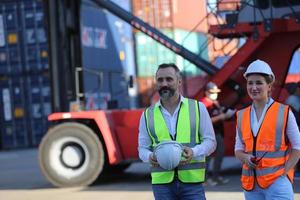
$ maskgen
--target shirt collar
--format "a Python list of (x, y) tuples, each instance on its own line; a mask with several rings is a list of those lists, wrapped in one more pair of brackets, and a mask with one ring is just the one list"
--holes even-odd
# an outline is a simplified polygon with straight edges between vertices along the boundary
[[(161, 100), (160, 100), (156, 102), (155, 107), (160, 106), (158, 107), (163, 107), (161, 103)], [(180, 102), (183, 103), (184, 103), (184, 99), (185, 99), (181, 94), (180, 97)]]
[[(275, 101), (271, 98), (270, 97), (268, 101), (265, 105), (265, 108), (267, 108)], [(252, 105), (251, 105), (254, 110), (254, 105), (252, 102)]]

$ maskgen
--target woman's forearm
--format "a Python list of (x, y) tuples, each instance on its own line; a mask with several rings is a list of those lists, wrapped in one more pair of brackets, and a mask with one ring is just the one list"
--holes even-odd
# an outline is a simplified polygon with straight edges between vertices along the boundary
[(287, 162), (286, 161), (285, 170), (285, 174), (287, 174), (290, 169), (294, 168), (298, 161), (299, 161), (300, 155), (300, 150), (292, 149), (291, 155), (290, 156)]

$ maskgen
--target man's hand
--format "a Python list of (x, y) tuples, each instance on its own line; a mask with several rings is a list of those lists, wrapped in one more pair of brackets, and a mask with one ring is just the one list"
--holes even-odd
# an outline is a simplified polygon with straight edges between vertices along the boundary
[(187, 164), (192, 160), (193, 156), (193, 152), (191, 148), (184, 146), (183, 149), (183, 153), (182, 155), (185, 159), (181, 161), (180, 160), (180, 164)]
[(157, 158), (156, 157), (152, 152), (149, 157), (149, 160), (150, 164), (154, 167), (158, 167), (159, 165), (157, 161)]

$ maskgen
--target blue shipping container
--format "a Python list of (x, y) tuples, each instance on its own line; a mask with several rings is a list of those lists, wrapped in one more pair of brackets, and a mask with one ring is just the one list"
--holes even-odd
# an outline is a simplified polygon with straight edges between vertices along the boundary
[(13, 148), (26, 147), (29, 145), (28, 136), (28, 126), (26, 118), (26, 105), (27, 107), (26, 100), (24, 82), (24, 78), (20, 77), (13, 77), (11, 78), (7, 78), (0, 81), (0, 91), (1, 107), (1, 134), (2, 148)]
[(45, 23), (44, 22), (44, 13), (42, 1), (36, 0), (18, 0), (16, 1), (5, 1), (0, 3), (0, 75), (9, 75), (20, 74), (24, 72), (28, 72), (39, 73), (40, 71), (48, 69), (48, 48)]
[(40, 74), (24, 75), (9, 77), (2, 77), (0, 80), (0, 102), (1, 100), (0, 114), (1, 146), (6, 149), (35, 146), (39, 144), (43, 136), (47, 131), (49, 124), (47, 117), (52, 112), (51, 107), (51, 99), (49, 74), (45, 73)]
[(4, 149), (35, 146), (38, 145), (48, 126), (47, 116), (51, 113), (51, 103), (50, 84), (48, 72), (49, 68), (48, 53), (48, 43), (45, 24), (45, 19), (42, 0), (12, 0), (10, 1), (1, 1), (0, 4), (0, 102), (0, 132), (0, 148), (6, 148)]
[(26, 89), (28, 97), (27, 100), (27, 105), (28, 113), (27, 117), (28, 121), (31, 140), (32, 145), (38, 145), (41, 140), (43, 136), (46, 132), (49, 124), (48, 123), (47, 117), (51, 112), (51, 100), (50, 87), (49, 74), (35, 74), (26, 77)]

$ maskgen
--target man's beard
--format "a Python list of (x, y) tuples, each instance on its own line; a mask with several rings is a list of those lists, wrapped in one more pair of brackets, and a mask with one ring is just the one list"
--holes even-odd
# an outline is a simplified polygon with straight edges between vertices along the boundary
[(159, 92), (160, 97), (163, 99), (168, 99), (174, 96), (175, 92), (175, 89), (170, 88), (170, 87), (165, 86), (161, 88), (160, 88), (158, 92)]

